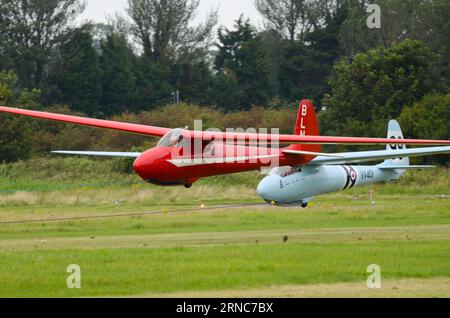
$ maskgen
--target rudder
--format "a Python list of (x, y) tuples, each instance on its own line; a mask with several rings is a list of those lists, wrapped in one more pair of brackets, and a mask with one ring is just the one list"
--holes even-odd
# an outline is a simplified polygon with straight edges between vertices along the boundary
[[(392, 120), (389, 122), (388, 129), (387, 138), (390, 139), (404, 139), (403, 134), (401, 128), (399, 124), (396, 120)], [(386, 160), (383, 165), (402, 166), (409, 166), (409, 158), (407, 157), (402, 157), (404, 158), (390, 159)], [(387, 145), (385, 150), (392, 151), (406, 150), (406, 145), (392, 144), (393, 145)]]
[[(298, 114), (294, 132), (295, 135), (318, 136), (320, 135), (318, 122), (315, 109), (311, 101), (306, 99), (300, 102)], [(296, 144), (288, 148), (294, 150), (314, 152), (321, 152), (321, 145), (307, 145)]]

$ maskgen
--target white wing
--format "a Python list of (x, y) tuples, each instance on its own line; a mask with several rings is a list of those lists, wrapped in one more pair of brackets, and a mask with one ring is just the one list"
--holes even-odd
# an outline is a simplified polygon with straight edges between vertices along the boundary
[(93, 156), (114, 157), (126, 157), (135, 158), (139, 157), (142, 153), (132, 152), (102, 152), (82, 151), (53, 151), (51, 152), (55, 154), (70, 155)]
[(365, 162), (384, 160), (389, 159), (393, 159), (403, 157), (409, 157), (430, 155), (443, 154), (450, 153), (450, 147), (429, 147), (427, 148), (421, 148), (398, 150), (365, 151), (361, 152), (335, 153), (330, 154), (338, 157), (332, 157), (318, 156), (308, 164), (310, 165), (337, 164), (341, 164)]

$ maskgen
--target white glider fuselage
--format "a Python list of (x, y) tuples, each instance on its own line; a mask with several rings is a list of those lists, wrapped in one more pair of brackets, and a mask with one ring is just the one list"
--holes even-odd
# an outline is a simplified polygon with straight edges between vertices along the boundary
[(286, 167), (273, 169), (269, 175), (260, 182), (257, 189), (258, 194), (267, 202), (276, 205), (306, 204), (314, 197), (321, 195), (348, 189), (363, 185), (380, 182), (397, 180), (407, 170), (401, 169), (382, 169), (383, 165), (375, 166), (328, 165), (314, 165), (297, 168)]
[[(353, 188), (358, 186), (381, 182), (394, 181), (400, 178), (408, 169), (425, 168), (430, 168), (430, 166), (411, 166), (409, 157), (436, 154), (450, 153), (450, 147), (433, 147), (408, 149), (403, 145), (389, 145), (383, 150), (359, 152), (337, 153), (335, 157), (328, 157), (318, 156), (307, 165), (299, 167), (282, 167), (273, 169), (268, 176), (263, 179), (258, 186), (257, 192), (266, 202), (276, 205), (292, 205), (299, 204), (305, 207), (316, 196)], [(388, 138), (402, 140), (403, 136), (399, 123), (395, 120), (390, 120), (388, 127)], [(352, 165), (350, 164), (379, 160), (386, 159), (383, 163), (376, 165)]]

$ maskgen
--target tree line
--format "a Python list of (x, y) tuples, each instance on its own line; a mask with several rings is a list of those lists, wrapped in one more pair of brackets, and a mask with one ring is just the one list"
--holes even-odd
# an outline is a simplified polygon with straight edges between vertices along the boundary
[[(264, 19), (264, 28), (258, 29), (242, 14), (231, 28), (217, 26), (217, 12), (212, 11), (200, 23), (196, 16), (200, 0), (128, 0), (125, 15), (112, 17), (107, 24), (77, 23), (85, 7), (84, 0), (0, 0), (0, 103), (38, 109), (55, 109), (102, 118), (134, 114), (157, 113), (164, 105), (173, 104), (177, 90), (183, 103), (177, 108), (167, 107), (176, 112), (189, 104), (205, 107), (223, 115), (236, 113), (251, 117), (261, 112), (281, 111), (289, 115), (279, 128), (291, 131), (289, 119), (296, 116), (295, 105), (302, 98), (312, 99), (319, 112), (322, 134), (377, 136), (385, 134), (387, 119), (403, 117), (409, 137), (449, 138), (450, 42), (448, 38), (450, 15), (450, 0), (379, 0), (375, 2), (381, 7), (382, 28), (369, 30), (366, 23), (369, 13), (365, 10), (372, 0), (255, 0), (254, 4)], [(40, 127), (3, 115), (0, 127), (2, 146), (0, 160), (13, 160), (26, 157), (28, 146), (17, 137)], [(53, 132), (43, 129), (48, 145), (41, 145), (42, 152), (52, 145)], [(5, 153), (23, 143), (24, 153), (11, 157)], [(169, 119), (165, 125), (175, 127)]]

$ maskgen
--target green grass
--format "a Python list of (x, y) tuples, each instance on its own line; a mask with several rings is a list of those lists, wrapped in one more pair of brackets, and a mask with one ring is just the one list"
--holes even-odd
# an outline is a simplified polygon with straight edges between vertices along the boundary
[[(369, 264), (375, 263), (381, 266), (384, 279), (445, 276), (450, 276), (450, 244), (444, 242), (395, 242), (328, 244), (284, 244), (159, 248), (105, 249), (89, 251), (72, 250), (12, 252), (0, 252), (1, 258), (5, 261), (0, 262), (0, 296), (45, 296), (54, 297), (134, 295), (151, 292), (197, 291), (223, 289), (244, 289), (270, 285), (331, 283), (360, 281), (363, 285), (367, 277), (366, 269)], [(66, 287), (66, 267), (70, 264), (77, 264), (81, 266), (82, 274), (82, 288), (78, 290), (71, 290)]]
[[(93, 234), (102, 235), (152, 234), (175, 233), (214, 232), (264, 230), (277, 228), (284, 229), (298, 229), (340, 227), (361, 227), (390, 225), (395, 226), (421, 224), (450, 224), (450, 216), (449, 199), (434, 198), (420, 199), (416, 197), (393, 196), (380, 198), (376, 206), (372, 206), (368, 200), (354, 200), (350, 197), (339, 195), (334, 195), (319, 198), (310, 209), (282, 208), (251, 208), (181, 214), (167, 214), (126, 218), (114, 218), (97, 220), (5, 225), (0, 225), (0, 239), (23, 238), (64, 237), (88, 236)], [(0, 207), (0, 215), (6, 220), (44, 219), (48, 218), (93, 215), (115, 214), (186, 209), (186, 206), (157, 206), (130, 204), (121, 207), (109, 206), (38, 206), (30, 208), (18, 207)]]
[[(143, 216), (19, 224), (0, 224), (0, 297), (46, 297), (111, 296), (144, 295), (222, 290), (252, 290), (275, 286), (351, 282), (365, 286), (367, 265), (374, 263), (381, 266), (383, 279), (424, 278), (450, 277), (450, 200), (449, 170), (411, 171), (398, 183), (356, 188), (350, 191), (316, 198), (309, 209), (262, 206), (176, 214), (170, 213)], [(0, 221), (26, 220), (175, 210), (225, 204), (262, 202), (254, 190), (260, 177), (256, 172), (202, 180), (191, 189), (154, 187), (139, 181), (137, 177), (118, 172), (111, 161), (67, 158), (66, 159), (38, 160), (0, 166)], [(79, 291), (66, 288), (66, 267), (73, 263), (82, 266), (82, 287)], [(370, 189), (376, 189), (378, 194), (375, 205), (366, 197)], [(285, 244), (281, 238), (288, 234), (290, 239)], [(414, 292), (405, 296), (421, 295)]]

